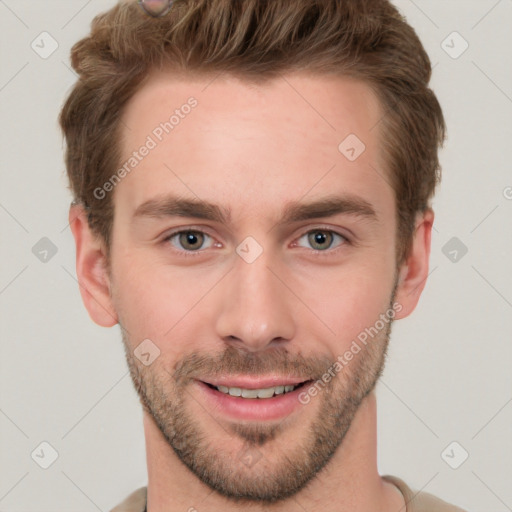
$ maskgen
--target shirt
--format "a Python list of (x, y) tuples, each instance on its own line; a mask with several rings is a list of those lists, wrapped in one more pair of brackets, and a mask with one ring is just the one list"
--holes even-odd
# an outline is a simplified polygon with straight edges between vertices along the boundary
[[(428, 493), (422, 492), (415, 492), (409, 488), (404, 481), (396, 477), (389, 475), (385, 475), (381, 477), (395, 485), (404, 497), (406, 505), (405, 512), (466, 512), (465, 510), (456, 506), (450, 504)], [(141, 487), (128, 496), (123, 502), (111, 510), (111, 512), (144, 512), (146, 503), (147, 487)]]

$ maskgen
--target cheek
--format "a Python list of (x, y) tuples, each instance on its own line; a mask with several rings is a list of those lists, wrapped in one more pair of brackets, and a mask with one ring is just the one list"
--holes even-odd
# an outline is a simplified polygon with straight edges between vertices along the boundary
[(131, 343), (136, 344), (146, 338), (154, 340), (160, 338), (165, 331), (171, 328), (174, 323), (174, 316), (175, 308), (169, 305), (176, 304), (175, 289), (159, 286), (154, 272), (141, 262), (134, 258), (123, 259), (119, 258), (114, 265), (113, 286), (113, 298), (115, 307), (121, 322), (128, 332)]
[(115, 271), (113, 276), (114, 288), (113, 301), (121, 322), (127, 330), (132, 344), (137, 344), (144, 339), (148, 338), (155, 341), (162, 350), (165, 341), (175, 338), (176, 334), (181, 327), (189, 324), (195, 310), (202, 297), (206, 295), (218, 279), (214, 274), (200, 275), (191, 268), (172, 270), (168, 267), (148, 263), (147, 259), (134, 257), (119, 259), (114, 264)]
[[(320, 279), (320, 273), (313, 279), (303, 282), (301, 296), (310, 307), (330, 330), (337, 348), (347, 345), (363, 331), (374, 324), (389, 308), (393, 286), (393, 274), (390, 268), (385, 268), (374, 261), (372, 265), (352, 265), (339, 268), (323, 275)], [(312, 315), (308, 315), (308, 322), (320, 325), (319, 321)]]

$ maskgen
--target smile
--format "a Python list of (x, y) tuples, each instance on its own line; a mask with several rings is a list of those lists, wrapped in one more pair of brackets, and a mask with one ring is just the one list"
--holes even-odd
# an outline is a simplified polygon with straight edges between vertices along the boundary
[(229, 387), (220, 385), (218, 386), (210, 386), (225, 394), (235, 397), (240, 397), (250, 399), (266, 399), (271, 398), (277, 395), (285, 394), (294, 390), (304, 385), (306, 383), (301, 383), (297, 385), (284, 385), (272, 387), (256, 389), (252, 389), (236, 387)]
[(303, 408), (303, 406), (298, 398), (304, 387), (314, 381), (310, 380), (300, 382), (300, 379), (289, 379), (275, 378), (267, 379), (247, 378), (233, 379), (221, 379), (215, 382), (195, 381), (200, 397), (206, 408), (211, 410), (213, 414), (225, 416), (238, 420), (264, 421), (281, 419)]

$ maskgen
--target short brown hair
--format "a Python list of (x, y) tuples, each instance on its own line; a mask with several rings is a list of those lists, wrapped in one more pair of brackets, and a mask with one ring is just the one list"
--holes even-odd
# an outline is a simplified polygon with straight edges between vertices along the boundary
[(441, 174), (437, 147), (443, 145), (446, 128), (441, 108), (435, 95), (428, 86), (432, 70), (430, 60), (414, 30), (389, 0), (175, 0), (168, 14), (154, 18), (145, 13), (135, 0), (124, 0), (109, 11), (94, 18), (90, 34), (72, 47), (71, 63), (79, 78), (63, 107), (59, 120), (67, 142), (66, 159), (67, 171), (74, 200), (83, 204), (87, 210), (90, 229), (102, 239), (109, 255), (113, 217), (112, 193), (101, 199), (95, 197), (94, 190), (109, 179), (120, 165), (121, 116), (125, 105), (140, 87), (152, 69), (165, 67), (187, 72), (205, 74), (224, 72), (248, 81), (262, 82), (286, 72), (303, 71), (319, 74), (332, 74), (360, 79), (372, 88), (381, 102), (384, 114), (380, 122), (381, 145), (388, 178), (395, 192), (397, 223), (397, 264), (401, 264), (409, 254), (416, 214), (428, 208)]

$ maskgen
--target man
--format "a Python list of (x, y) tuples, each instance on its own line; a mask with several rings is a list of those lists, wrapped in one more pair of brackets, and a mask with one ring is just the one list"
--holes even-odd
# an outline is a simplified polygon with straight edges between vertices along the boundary
[(415, 308), (427, 279), (433, 214), (429, 203), (439, 179), (438, 149), (445, 137), (445, 125), (440, 105), (428, 86), (432, 66), (414, 31), (387, 0), (177, 0), (173, 3), (125, 1), (94, 20), (91, 34), (72, 48), (72, 65), (80, 76), (59, 117), (67, 142), (67, 168), (74, 199), (69, 215), (77, 252), (77, 274), (83, 301), (93, 321), (105, 327), (120, 324), (129, 369), (144, 411), (149, 486), (135, 491), (114, 511), (233, 511), (249, 506), (255, 511), (462, 511), (427, 493), (415, 493), (398, 477), (378, 475), (376, 459), (376, 405), (374, 389), (383, 368), (393, 320), (407, 317)]

